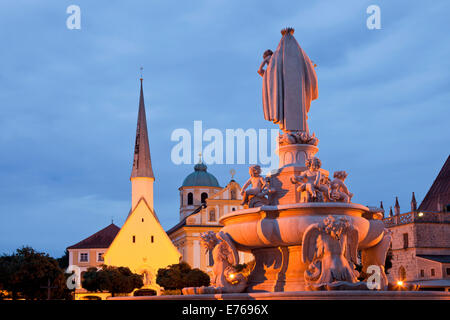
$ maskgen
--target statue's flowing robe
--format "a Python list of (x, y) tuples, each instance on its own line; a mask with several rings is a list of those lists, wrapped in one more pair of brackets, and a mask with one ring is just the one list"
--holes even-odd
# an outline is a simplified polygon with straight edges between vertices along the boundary
[(304, 131), (308, 132), (307, 117), (310, 107), (311, 101), (318, 98), (318, 91), (317, 78), (313, 64), (309, 58), (299, 45), (295, 38), (288, 31), (282, 38), (276, 50), (273, 54), (267, 67), (263, 77), (263, 106), (265, 119), (273, 122), (279, 124), (281, 130), (286, 131)]

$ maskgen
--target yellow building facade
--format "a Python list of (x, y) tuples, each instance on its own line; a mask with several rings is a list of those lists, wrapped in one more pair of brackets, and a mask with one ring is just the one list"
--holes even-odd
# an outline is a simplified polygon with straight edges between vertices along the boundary
[(159, 268), (163, 268), (169, 265), (178, 263), (180, 258), (180, 254), (169, 238), (156, 218), (153, 210), (147, 203), (145, 198), (141, 198), (135, 208), (130, 214), (121, 229), (104, 255), (105, 264), (112, 266), (122, 266), (127, 267), (133, 272), (143, 275), (144, 289), (152, 289), (159, 292), (160, 288), (156, 283), (156, 276)]

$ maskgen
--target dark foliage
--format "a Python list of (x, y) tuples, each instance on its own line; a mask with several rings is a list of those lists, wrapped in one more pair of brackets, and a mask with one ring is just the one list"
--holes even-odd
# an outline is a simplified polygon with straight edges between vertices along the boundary
[(59, 266), (57, 260), (44, 253), (36, 252), (32, 247), (24, 247), (16, 250), (13, 255), (4, 255), (0, 257), (0, 289), (8, 292), (8, 297), (15, 299), (22, 298), (31, 300), (44, 299), (48, 299), (48, 290), (45, 288), (49, 283), (51, 287), (51, 299), (71, 299), (71, 295), (66, 285), (66, 277), (63, 270)]
[(159, 269), (157, 275), (156, 280), (157, 284), (164, 288), (164, 290), (172, 290), (181, 289), (187, 287), (209, 286), (210, 280), (209, 275), (197, 268), (193, 269), (185, 262), (180, 263), (171, 265), (166, 268)]
[(112, 296), (121, 293), (129, 293), (138, 288), (142, 288), (143, 284), (142, 276), (131, 272), (129, 268), (125, 267), (116, 267), (103, 265), (99, 271), (95, 268), (90, 268), (83, 274), (82, 287), (91, 292), (100, 292), (105, 291), (110, 292)]

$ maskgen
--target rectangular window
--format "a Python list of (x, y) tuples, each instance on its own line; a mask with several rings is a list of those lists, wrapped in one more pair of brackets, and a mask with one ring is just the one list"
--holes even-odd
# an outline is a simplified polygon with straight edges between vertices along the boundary
[(88, 262), (89, 260), (88, 253), (80, 253), (80, 262)]
[(425, 275), (423, 268), (421, 271), (420, 269), (420, 276), (422, 277), (426, 276)]
[(104, 262), (103, 253), (101, 252), (100, 251), (97, 255), (97, 262)]
[(446, 268), (446, 272), (447, 276), (450, 276), (450, 268)]
[(135, 243), (136, 239), (135, 235), (133, 235), (132, 238), (132, 242)]
[(431, 276), (435, 276), (435, 269), (431, 269)]
[(404, 233), (403, 236), (403, 248), (405, 248), (405, 249), (409, 247), (409, 244), (408, 233)]
[(152, 234), (151, 239), (151, 243), (154, 243), (154, 236)]

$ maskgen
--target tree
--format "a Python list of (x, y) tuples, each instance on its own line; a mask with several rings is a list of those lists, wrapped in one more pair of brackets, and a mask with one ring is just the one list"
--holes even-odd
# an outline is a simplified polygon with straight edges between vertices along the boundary
[(64, 255), (59, 258), (56, 259), (60, 268), (64, 270), (68, 268), (69, 264), (69, 253), (67, 249), (66, 249), (64, 253)]
[(16, 299), (20, 297), (26, 299), (47, 299), (48, 295), (47, 289), (43, 288), (49, 284), (52, 287), (51, 292), (52, 298), (63, 299), (69, 299), (70, 293), (66, 285), (66, 278), (62, 269), (58, 266), (58, 262), (47, 254), (35, 251), (32, 247), (22, 247), (11, 255), (4, 255), (0, 257), (0, 288), (11, 293), (11, 298)]
[(186, 287), (193, 287), (208, 286), (210, 283), (210, 276), (201, 270), (196, 268), (191, 270), (186, 274), (185, 279), (186, 283), (185, 284)]
[(130, 293), (135, 289), (140, 288), (144, 285), (143, 283), (142, 276), (131, 272), (129, 268), (125, 267), (116, 267), (103, 265), (99, 271), (95, 268), (90, 268), (83, 274), (82, 287), (91, 292), (105, 291), (110, 292), (112, 296), (114, 296), (119, 293)]
[(186, 287), (201, 286), (207, 286), (210, 284), (210, 280), (209, 275), (197, 268), (191, 269), (190, 265), (185, 262), (180, 263), (171, 265), (166, 268), (162, 268), (158, 270), (156, 281), (157, 284), (164, 288), (164, 290), (174, 290), (181, 289)]

